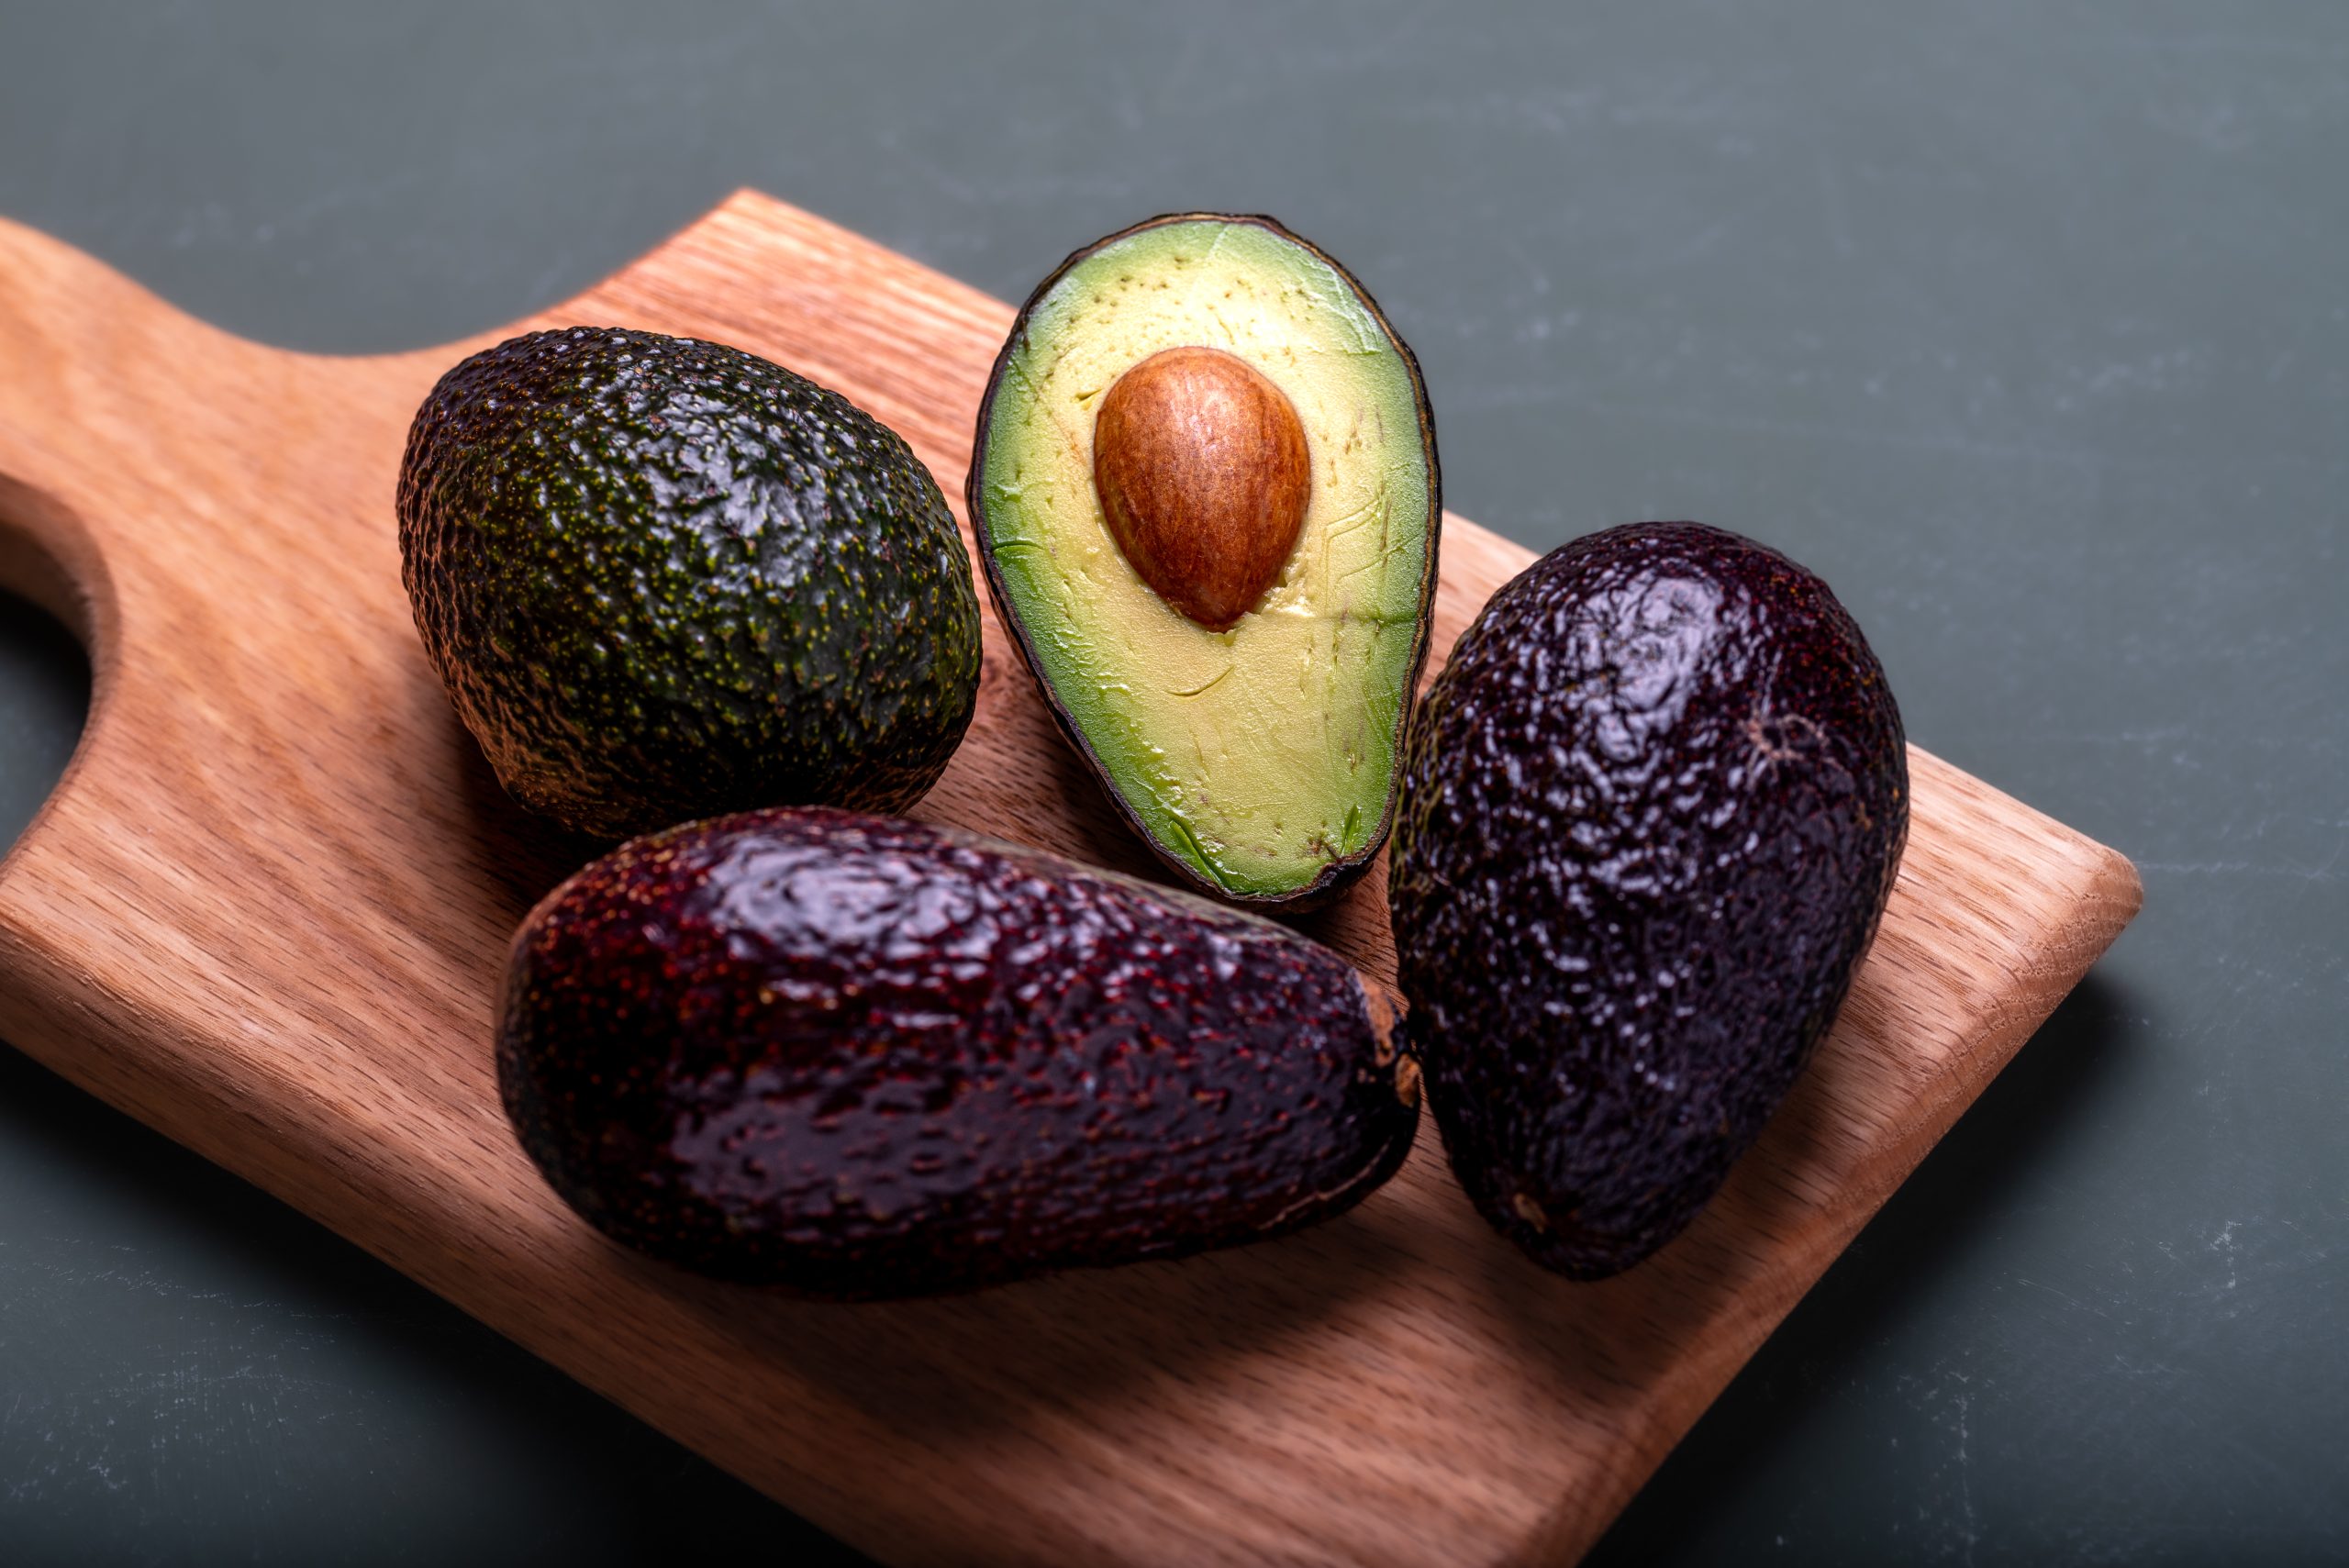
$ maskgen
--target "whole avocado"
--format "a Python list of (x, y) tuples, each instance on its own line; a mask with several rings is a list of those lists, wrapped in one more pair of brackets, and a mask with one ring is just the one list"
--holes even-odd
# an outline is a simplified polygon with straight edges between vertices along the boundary
[(576, 328), (523, 335), (467, 358), (440, 379), (415, 417), (402, 466), (397, 506), (405, 581), (426, 651), (506, 789), (527, 807), (607, 839), (727, 809), (809, 802), (901, 811), (934, 784), (972, 717), (980, 662), (980, 628), (970, 560), (937, 484), (902, 439), (839, 395), (759, 357), (712, 343), (611, 328)]
[(633, 840), (574, 875), (529, 915), (516, 938), (501, 1003), (496, 1060), (505, 1105), (523, 1145), (562, 1197), (616, 1240), (700, 1272), (841, 1300), (956, 1292), (1066, 1267), (1171, 1257), (1286, 1232), (1352, 1207), (1403, 1161), (1417, 1124), (1416, 1066), (1392, 1045), (1390, 1011), (1336, 954), (1267, 921), (1043, 853), (930, 825), (813, 808), (744, 814)]
[(1542, 1264), (1575, 1278), (1604, 1277), (1640, 1262), (1682, 1229), (1711, 1196), (1787, 1094), (1835, 1016), (1891, 892), (1907, 832), (1909, 794), (1904, 730), (1882, 671), (1858, 628), (1819, 578), (1771, 549), (1699, 524), (1664, 523), (1613, 528), (1555, 550), (1501, 589), (1465, 633), (1417, 712), (1406, 747), (1389, 892), (1399, 972), (1430, 1101), (1455, 1172), (1486, 1219)]

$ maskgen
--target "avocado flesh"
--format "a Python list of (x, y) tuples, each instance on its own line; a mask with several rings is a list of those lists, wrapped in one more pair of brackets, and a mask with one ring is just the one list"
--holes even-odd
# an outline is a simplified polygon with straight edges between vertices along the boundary
[(1418, 1122), (1416, 1076), (1390, 1041), (1388, 1015), (1338, 955), (1266, 919), (1027, 849), (930, 825), (811, 807), (742, 814), (635, 840), (578, 873), (531, 913), (516, 937), (502, 1000), (496, 1060), (504, 1101), (522, 1145), (572, 1207), (622, 1243), (713, 1275), (848, 1300), (954, 1292), (1059, 1269), (1173, 1257), (1285, 1233), (1352, 1207), (1400, 1166)]
[(1552, 552), (1499, 590), (1462, 639), (1415, 714), (1405, 754), (1388, 888), (1398, 968), (1428, 1096), (1453, 1169), (1486, 1220), (1540, 1262), (1570, 1277), (1597, 1278), (1633, 1266), (1693, 1220), (1782, 1102), (1833, 1020), (1890, 895), (1906, 837), (1909, 798), (1902, 722), (1881, 668), (1857, 627), (1820, 579), (1777, 552), (1717, 528), (1650, 523), (1592, 535)]
[[(1432, 442), (1415, 365), (1356, 286), (1320, 253), (1260, 221), (1194, 217), (1142, 227), (1080, 256), (1030, 302), (998, 368), (982, 429), (972, 497), (994, 585), (1039, 677), (1098, 772), (1161, 856), (1214, 891), (1272, 901), (1294, 897), (1375, 851), (1387, 823), (1397, 731), (1423, 652), (1438, 511)], [(1118, 548), (1094, 487), (1094, 420), (1101, 397), (1126, 370), (1160, 350), (1185, 346), (1219, 348), (1244, 359), (1287, 396), (1307, 433), (1312, 488), (1297, 544), (1278, 579), (1230, 630), (1213, 631), (1187, 618), (1146, 585)]]

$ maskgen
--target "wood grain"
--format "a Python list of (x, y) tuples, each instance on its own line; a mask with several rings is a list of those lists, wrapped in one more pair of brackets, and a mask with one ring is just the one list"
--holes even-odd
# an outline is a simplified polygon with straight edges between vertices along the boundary
[[(293, 1204), (852, 1543), (896, 1561), (1455, 1563), (1568, 1560), (1591, 1541), (1705, 1405), (2133, 914), (2141, 894), (2122, 858), (1920, 751), (1911, 840), (1884, 929), (1815, 1068), (1701, 1222), (1650, 1265), (1596, 1287), (1544, 1276), (1486, 1230), (1453, 1186), (1431, 1132), (1400, 1178), (1349, 1218), (1298, 1238), (1198, 1260), (1056, 1279), (948, 1302), (850, 1307), (801, 1304), (681, 1277), (607, 1246), (548, 1195), (508, 1136), (492, 1086), (489, 1003), (511, 927), (533, 898), (592, 851), (521, 817), (501, 795), (423, 662), (399, 586), (391, 497), (406, 425), (430, 382), (474, 342), (387, 358), (320, 360), (260, 348), (197, 323), (61, 244), (0, 222), (0, 574), (61, 609), (92, 645), (96, 691), (88, 730), (58, 793), (0, 867), (0, 1034), (76, 1082)], [(771, 199), (745, 194), (622, 275), (529, 324), (616, 323), (715, 338), (773, 357), (841, 390), (904, 434), (958, 497), (983, 378), (1010, 319), (1006, 306)], [(990, 622), (978, 721), (924, 813), (1144, 873), (1151, 867), (1077, 770)], [(1437, 656), (1529, 553), (1455, 517), (1444, 537)], [(1392, 974), (1380, 873), (1308, 925), (1381, 978)]]

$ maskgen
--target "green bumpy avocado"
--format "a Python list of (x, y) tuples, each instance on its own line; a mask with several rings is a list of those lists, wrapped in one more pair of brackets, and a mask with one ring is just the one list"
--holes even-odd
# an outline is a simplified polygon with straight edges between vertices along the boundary
[(565, 1201), (617, 1240), (705, 1273), (846, 1300), (961, 1291), (1069, 1267), (1169, 1258), (1286, 1232), (1348, 1208), (1393, 1174), (1418, 1123), (1416, 1065), (1393, 1045), (1391, 1012), (1338, 955), (1269, 921), (1031, 850), (930, 825), (811, 807), (751, 813), (687, 826), (626, 843), (551, 893), (518, 932), (502, 995), (496, 1060), (504, 1102), (523, 1146)]
[(891, 811), (906, 809), (934, 784), (970, 722), (980, 665), (980, 626), (969, 557), (939, 486), (902, 439), (838, 395), (759, 357), (707, 342), (604, 327), (526, 334), (467, 358), (440, 380), (415, 417), (402, 467), (397, 505), (405, 582), (426, 651), (507, 791), (525, 806), (580, 831), (611, 839), (690, 817), (767, 805), (821, 803)]
[[(1239, 901), (1303, 908), (1331, 897), (1367, 869), (1390, 826), (1396, 753), (1427, 647), (1442, 514), (1433, 422), (1416, 361), (1364, 291), (1331, 259), (1267, 218), (1190, 214), (1154, 219), (1076, 252), (1044, 282), (1021, 310), (992, 374), (978, 424), (966, 497), (993, 600), (1063, 729), (1149, 848), (1192, 887)], [(1127, 433), (1115, 452), (1102, 437), (1120, 417)]]
[(1419, 709), (1407, 745), (1388, 892), (1401, 983), (1432, 1109), (1454, 1171), (1487, 1220), (1543, 1265), (1575, 1278), (1603, 1277), (1638, 1263), (1694, 1218), (1786, 1095), (1835, 1016), (1890, 895), (1906, 837), (1909, 796), (1902, 722), (1882, 671), (1858, 628), (1820, 579), (1773, 550), (1698, 524), (1647, 524), (1598, 533), (1554, 550), (1501, 589), (1461, 639)]

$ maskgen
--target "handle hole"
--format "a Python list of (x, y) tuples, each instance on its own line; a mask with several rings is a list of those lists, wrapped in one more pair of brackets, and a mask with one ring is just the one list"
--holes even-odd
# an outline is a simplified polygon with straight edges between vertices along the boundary
[(77, 638), (44, 608), (18, 594), (0, 589), (0, 851), (17, 840), (64, 774), (87, 719), (91, 689), (89, 657)]
[(40, 492), (0, 475), (0, 857), (26, 832), (63, 778), (88, 726), (96, 680), (92, 653), (107, 640), (112, 607), (106, 576), (87, 531), (69, 508)]

